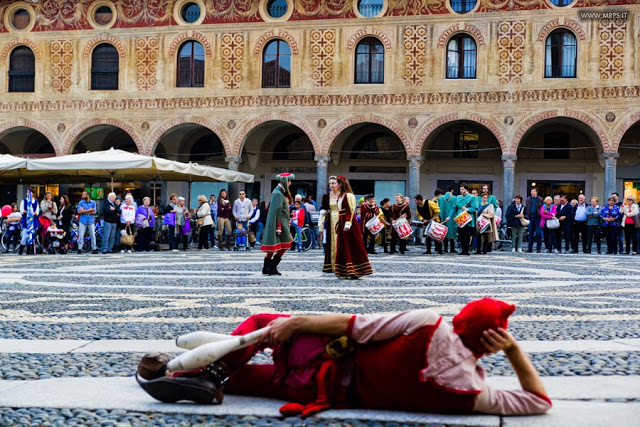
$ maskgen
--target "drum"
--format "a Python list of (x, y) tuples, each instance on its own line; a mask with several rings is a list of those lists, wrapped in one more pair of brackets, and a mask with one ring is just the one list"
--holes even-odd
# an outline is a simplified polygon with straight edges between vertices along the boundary
[(436, 240), (442, 242), (446, 236), (448, 229), (445, 225), (432, 220), (429, 223), (425, 229), (425, 236)]
[(405, 239), (409, 237), (413, 232), (411, 225), (407, 222), (405, 218), (401, 218), (397, 220), (396, 221), (393, 226), (400, 239)]
[(477, 228), (479, 233), (485, 233), (485, 232), (490, 230), (491, 222), (490, 220), (482, 216), (479, 216), (477, 222)]
[(376, 235), (382, 230), (384, 229), (384, 224), (380, 221), (378, 217), (372, 217), (365, 225), (367, 229), (368, 229), (371, 234)]
[(461, 228), (468, 224), (468, 223), (472, 221), (472, 217), (471, 216), (467, 211), (463, 211), (458, 215), (454, 218), (454, 222), (456, 223), (459, 228)]

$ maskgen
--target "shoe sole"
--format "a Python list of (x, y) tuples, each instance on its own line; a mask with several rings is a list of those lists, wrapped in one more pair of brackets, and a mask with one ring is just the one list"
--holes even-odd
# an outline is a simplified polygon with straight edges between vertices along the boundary
[(150, 381), (140, 380), (136, 373), (136, 379), (139, 385), (151, 396), (157, 400), (166, 403), (174, 403), (183, 400), (187, 400), (202, 404), (209, 404), (213, 403), (215, 395), (206, 389), (195, 385), (187, 385), (168, 378), (162, 378)]

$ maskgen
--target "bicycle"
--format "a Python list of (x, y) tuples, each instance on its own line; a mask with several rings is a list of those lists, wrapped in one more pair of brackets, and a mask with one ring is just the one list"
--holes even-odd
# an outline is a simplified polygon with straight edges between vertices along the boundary
[[(79, 227), (79, 223), (74, 219), (71, 225), (69, 240), (68, 244), (69, 250), (77, 250), (78, 233)], [(100, 220), (97, 220), (94, 225), (95, 232), (96, 238), (96, 246), (99, 250), (102, 245), (102, 225)], [(83, 248), (91, 247), (91, 236), (84, 236), (84, 241)]]
[[(301, 250), (305, 252), (312, 248), (313, 240), (313, 231), (310, 227), (304, 226), (301, 231), (301, 241), (302, 239)], [(297, 232), (293, 234), (293, 239), (297, 246)]]

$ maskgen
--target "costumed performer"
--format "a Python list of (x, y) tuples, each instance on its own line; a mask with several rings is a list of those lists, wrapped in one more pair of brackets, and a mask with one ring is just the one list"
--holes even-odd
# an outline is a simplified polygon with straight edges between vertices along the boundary
[(471, 243), (471, 239), (475, 236), (476, 216), (478, 205), (477, 197), (472, 195), (468, 190), (467, 182), (460, 185), (460, 194), (456, 200), (456, 211), (454, 218), (464, 212), (468, 212), (471, 218), (471, 220), (464, 226), (459, 228), (458, 235), (461, 246), (461, 251), (460, 255), (470, 255), (469, 250)]
[[(320, 223), (325, 225), (320, 227), (326, 239), (325, 250), (325, 259), (323, 269), (323, 273), (334, 273), (337, 277), (355, 279), (373, 273), (364, 245), (361, 232), (358, 226), (355, 213), (356, 207), (356, 200), (348, 180), (343, 176), (332, 176), (328, 179), (331, 192), (323, 197), (323, 208), (321, 212)], [(325, 208), (325, 204), (328, 200), (328, 209)]]
[(263, 241), (260, 250), (266, 252), (262, 272), (263, 274), (272, 275), (282, 275), (278, 272), (277, 267), (286, 251), (291, 249), (293, 240), (290, 232), (289, 225), (290, 216), (289, 205), (292, 199), (289, 189), (292, 180), (295, 179), (295, 175), (288, 173), (281, 173), (275, 177), (280, 182), (273, 191), (266, 222), (263, 232)]
[[(485, 298), (468, 304), (453, 318), (452, 327), (436, 312), (426, 309), (387, 314), (296, 316), (269, 314), (252, 315), (231, 334), (244, 335), (270, 325), (270, 329), (262, 335), (263, 341), (229, 353), (209, 365), (186, 372), (172, 372), (167, 368), (168, 356), (161, 354), (146, 355), (139, 364), (137, 379), (142, 388), (155, 398), (165, 402), (192, 400), (201, 403), (221, 402), (224, 393), (269, 397), (290, 402), (279, 409), (284, 416), (308, 416), (329, 408), (361, 408), (462, 414), (474, 412), (508, 415), (543, 414), (551, 408), (552, 404), (537, 371), (517, 342), (507, 330), (507, 320), (516, 306), (494, 299)], [(490, 387), (485, 383), (486, 372), (477, 362), (483, 355), (504, 351), (520, 382), (522, 390), (501, 390)], [(273, 348), (273, 365), (248, 364), (254, 355), (267, 347)]]
[(376, 235), (372, 234), (366, 226), (367, 222), (380, 215), (380, 210), (378, 206), (375, 202), (375, 197), (373, 194), (369, 194), (364, 197), (364, 201), (360, 206), (361, 217), (360, 226), (366, 251), (369, 254), (376, 254), (375, 249), (375, 245)]
[(453, 219), (455, 217), (456, 203), (456, 197), (453, 193), (454, 191), (454, 186), (448, 186), (444, 195), (437, 200), (440, 208), (440, 222), (448, 227), (446, 236), (443, 242), (443, 252), (456, 253), (455, 246), (455, 241), (457, 238), (457, 225)]
[[(394, 225), (398, 219), (405, 218), (408, 222), (411, 217), (411, 213), (409, 204), (405, 202), (403, 195), (398, 192), (395, 196), (396, 203), (391, 206), (392, 220), (392, 225)], [(400, 254), (405, 254), (407, 239), (400, 239), (395, 227), (392, 227), (391, 234), (391, 247), (390, 254), (397, 254), (396, 247), (397, 242), (399, 241), (400, 250)]]

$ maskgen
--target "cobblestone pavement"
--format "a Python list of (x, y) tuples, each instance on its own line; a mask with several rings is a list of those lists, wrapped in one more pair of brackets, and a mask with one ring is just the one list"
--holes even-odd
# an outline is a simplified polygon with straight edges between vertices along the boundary
[[(492, 417), (415, 418), (363, 411), (351, 413), (331, 411), (332, 415), (304, 420), (278, 417), (262, 411), (225, 413), (211, 407), (197, 413), (185, 410), (185, 405), (145, 406), (143, 410), (108, 405), (93, 407), (71, 401), (66, 404), (50, 403), (25, 394), (25, 403), (15, 404), (15, 386), (59, 380), (115, 381), (131, 379), (141, 354), (179, 335), (199, 329), (229, 332), (248, 315), (265, 312), (312, 313), (369, 313), (432, 307), (448, 320), (468, 301), (489, 295), (518, 305), (508, 327), (532, 351), (532, 361), (546, 381), (553, 376), (560, 396), (564, 384), (579, 379), (588, 381), (610, 377), (608, 384), (640, 378), (640, 280), (640, 257), (495, 253), (487, 256), (423, 255), (419, 247), (404, 256), (372, 255), (374, 275), (357, 281), (347, 281), (321, 274), (322, 257), (320, 252), (288, 253), (281, 265), (282, 277), (266, 277), (261, 274), (262, 256), (258, 251), (247, 253), (207, 252), (19, 257), (15, 255), (0, 256), (0, 425), (133, 425), (144, 424), (167, 425), (408, 425), (426, 422), (430, 424), (507, 425), (527, 420)], [(579, 405), (590, 400), (592, 411), (640, 412), (640, 390), (607, 394), (600, 389), (601, 395), (565, 396), (550, 414), (534, 422), (543, 425), (570, 425), (571, 416), (586, 415)], [(490, 379), (513, 379), (514, 373), (504, 356), (499, 354), (481, 360)], [(254, 363), (269, 362), (270, 353), (258, 354)], [(93, 351), (89, 345), (99, 339), (107, 347)], [(141, 339), (144, 349), (127, 347)], [(20, 349), (20, 344), (36, 343), (31, 349)], [(132, 389), (139, 399), (146, 398), (142, 391)], [(584, 425), (599, 425), (596, 418)], [(80, 344), (63, 349), (66, 342)]]

